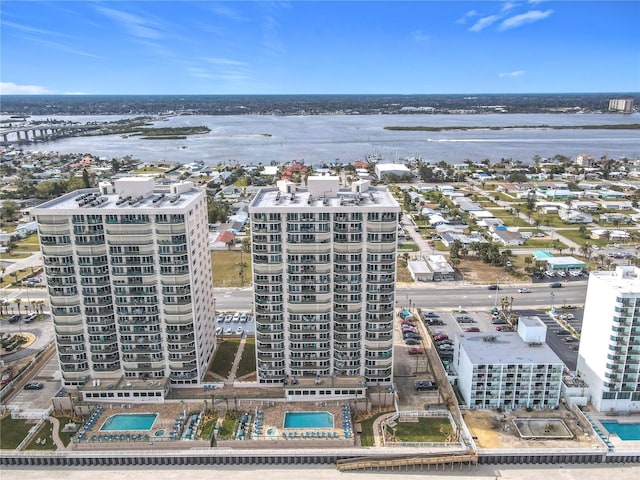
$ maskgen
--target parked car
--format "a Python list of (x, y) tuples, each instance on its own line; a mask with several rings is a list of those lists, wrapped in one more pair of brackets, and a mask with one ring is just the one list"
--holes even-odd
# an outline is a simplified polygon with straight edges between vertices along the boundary
[(403, 333), (403, 338), (407, 339), (408, 338), (412, 338), (417, 340), (421, 339), (420, 335), (415, 332), (405, 332), (407, 333)]
[(215, 332), (216, 335), (220, 335), (222, 333), (223, 329), (222, 327), (216, 327)]
[(454, 350), (454, 346), (450, 344), (441, 344), (443, 345), (439, 345), (438, 347), (440, 351), (452, 351)]
[(531, 289), (524, 287), (518, 289), (518, 293), (531, 293)]
[(500, 325), (495, 327), (496, 331), (503, 332), (507, 332), (511, 331), (511, 328), (507, 325)]
[(500, 289), (499, 285), (493, 284), (494, 285), (490, 285), (486, 288), (489, 290), (500, 290)]
[(233, 317), (232, 315), (226, 315), (224, 318), (224, 322), (227, 323), (231, 322)]
[(240, 314), (241, 313), (237, 312), (233, 314), (232, 319), (233, 322), (239, 322), (240, 318)]
[(436, 383), (431, 381), (416, 381), (415, 384), (415, 389), (418, 391), (430, 391), (437, 390), (437, 387), (438, 388)]
[(37, 313), (31, 313), (24, 318), (24, 322), (27, 323), (29, 323), (36, 319), (38, 315)]
[(443, 333), (439, 334), (434, 335), (434, 341), (438, 342), (437, 341), (449, 339), (448, 335)]
[(426, 313), (422, 313), (423, 317), (428, 318), (439, 318), (439, 315), (434, 312), (428, 312)]
[(554, 282), (549, 285), (550, 288), (562, 288), (562, 283), (558, 282)]
[(491, 320), (491, 323), (494, 325), (505, 325), (508, 323), (504, 320), (499, 318), (495, 318)]
[(239, 321), (242, 323), (246, 323), (248, 318), (248, 316), (246, 312), (242, 312), (240, 316)]
[(457, 322), (460, 323), (476, 323), (474, 319), (471, 317), (467, 315), (461, 315), (455, 317)]
[(439, 319), (434, 319), (432, 318), (426, 321), (427, 325), (432, 326), (440, 326), (445, 324), (445, 322)]
[(9, 323), (16, 323), (20, 321), (21, 317), (20, 315), (13, 315), (9, 317), (7, 319)]
[(236, 332), (237, 335), (242, 335), (243, 331), (244, 331), (243, 327), (239, 326), (241, 327), (237, 327)]
[(223, 323), (225, 319), (225, 315), (221, 313), (222, 314), (218, 314), (218, 316), (216, 318), (216, 322), (219, 323)]
[(408, 351), (409, 355), (416, 355), (423, 354), (423, 349), (419, 347), (410, 347)]
[(464, 329), (465, 332), (480, 332), (480, 329), (477, 327), (469, 327)]
[(24, 386), (24, 390), (39, 390), (43, 388), (43, 384), (39, 382), (31, 382), (33, 383), (28, 383)]
[(418, 345), (419, 341), (417, 339), (413, 338), (404, 338), (404, 341), (406, 345)]

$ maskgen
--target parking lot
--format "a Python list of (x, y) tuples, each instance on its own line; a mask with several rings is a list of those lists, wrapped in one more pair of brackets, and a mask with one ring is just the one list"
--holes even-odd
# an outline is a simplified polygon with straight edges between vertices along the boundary
[(255, 325), (253, 316), (247, 312), (239, 311), (232, 311), (228, 312), (218, 312), (215, 319), (216, 329), (216, 335), (236, 336), (251, 335), (255, 334)]

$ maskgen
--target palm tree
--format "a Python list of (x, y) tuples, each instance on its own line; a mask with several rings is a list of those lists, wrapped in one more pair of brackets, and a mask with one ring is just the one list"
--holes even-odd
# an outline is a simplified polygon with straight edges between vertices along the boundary
[(14, 301), (17, 306), (18, 312), (18, 314), (21, 314), (20, 307), (20, 305), (22, 301), (20, 298), (15, 298)]
[(590, 260), (592, 253), (592, 249), (591, 245), (587, 244), (584, 244), (580, 249), (580, 250), (583, 255), (587, 260), (588, 261)]

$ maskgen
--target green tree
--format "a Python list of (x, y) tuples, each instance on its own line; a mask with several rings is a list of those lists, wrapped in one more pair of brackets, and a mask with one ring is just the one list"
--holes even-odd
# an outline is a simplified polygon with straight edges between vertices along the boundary
[(84, 188), (90, 188), (91, 186), (90, 177), (89, 179), (89, 174), (86, 168), (84, 168), (82, 172), (82, 176), (83, 184)]
[(4, 200), (0, 209), (0, 217), (3, 223), (6, 222), (12, 222), (17, 220), (17, 216), (19, 212), (19, 208), (17, 203), (12, 200)]

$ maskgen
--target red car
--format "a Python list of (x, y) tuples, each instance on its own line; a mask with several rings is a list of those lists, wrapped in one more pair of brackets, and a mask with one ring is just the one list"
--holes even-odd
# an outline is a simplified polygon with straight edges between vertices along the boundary
[(480, 332), (480, 329), (477, 327), (469, 327), (464, 329), (465, 332)]
[(446, 334), (438, 334), (433, 337), (434, 341), (446, 340), (449, 339), (448, 335)]
[(409, 355), (416, 355), (423, 354), (423, 349), (419, 347), (410, 347), (408, 351)]

